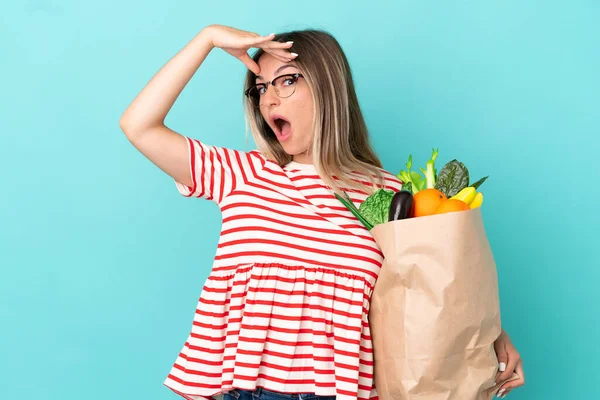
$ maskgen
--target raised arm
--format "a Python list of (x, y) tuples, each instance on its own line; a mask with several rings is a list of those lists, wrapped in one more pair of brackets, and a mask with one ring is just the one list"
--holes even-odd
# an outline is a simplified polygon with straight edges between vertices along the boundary
[(250, 57), (247, 52), (250, 47), (261, 47), (276, 57), (290, 61), (293, 57), (283, 49), (290, 48), (292, 44), (273, 42), (273, 35), (264, 36), (219, 25), (212, 25), (205, 28), (200, 32), (159, 70), (128, 107), (120, 118), (120, 126), (128, 139), (143, 155), (178, 182), (191, 187), (193, 183), (188, 156), (188, 144), (184, 136), (167, 127), (164, 122), (168, 113), (181, 92), (214, 47), (221, 48), (241, 61), (256, 74), (260, 73), (259, 67)]

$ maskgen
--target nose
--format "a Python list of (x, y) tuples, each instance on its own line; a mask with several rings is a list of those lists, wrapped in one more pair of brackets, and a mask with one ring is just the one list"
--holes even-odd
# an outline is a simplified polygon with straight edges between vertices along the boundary
[(279, 97), (276, 93), (276, 88), (271, 85), (268, 85), (265, 93), (263, 96), (262, 105), (264, 106), (268, 106), (279, 105), (280, 101)]

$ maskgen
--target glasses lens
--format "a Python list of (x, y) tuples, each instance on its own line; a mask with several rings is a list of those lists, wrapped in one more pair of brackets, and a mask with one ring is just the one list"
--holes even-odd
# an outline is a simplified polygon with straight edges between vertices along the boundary
[(284, 98), (291, 96), (294, 92), (296, 88), (297, 77), (293, 75), (285, 75), (280, 77), (279, 77), (274, 81), (274, 85), (278, 96)]
[(259, 107), (260, 103), (260, 99), (259, 90), (260, 90), (262, 86), (258, 87), (257, 86), (253, 86), (253, 87), (249, 89), (247, 96), (251, 104), (255, 107)]

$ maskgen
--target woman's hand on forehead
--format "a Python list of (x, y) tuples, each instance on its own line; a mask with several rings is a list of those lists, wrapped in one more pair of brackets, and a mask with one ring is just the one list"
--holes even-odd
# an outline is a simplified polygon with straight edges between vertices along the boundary
[(292, 47), (293, 43), (289, 42), (284, 43), (272, 40), (276, 34), (272, 34), (265, 36), (261, 36), (255, 33), (241, 30), (223, 25), (211, 25), (208, 30), (210, 35), (212, 45), (223, 50), (242, 61), (248, 68), (257, 75), (261, 72), (258, 64), (252, 59), (248, 53), (249, 48), (260, 48), (277, 59), (283, 62), (288, 63), (294, 59), (297, 55), (286, 50)]

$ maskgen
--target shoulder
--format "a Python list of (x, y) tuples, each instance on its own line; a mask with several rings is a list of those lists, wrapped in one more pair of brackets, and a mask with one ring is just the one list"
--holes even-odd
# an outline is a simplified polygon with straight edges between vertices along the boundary
[(385, 181), (385, 189), (396, 191), (402, 190), (401, 189), (403, 182), (394, 174), (382, 168), (378, 168), (382, 175)]
[(249, 164), (253, 166), (253, 172), (258, 173), (266, 174), (270, 176), (285, 176), (284, 168), (280, 166), (277, 162), (269, 158), (262, 152), (258, 150), (253, 150), (246, 153), (247, 160), (249, 161)]
[(281, 168), (276, 162), (270, 159), (263, 153), (259, 150), (253, 150), (247, 153), (248, 157), (261, 165), (262, 169), (279, 171)]
[[(392, 191), (396, 192), (401, 190), (403, 182), (394, 174), (384, 169), (379, 167), (375, 167), (375, 171), (372, 168), (369, 174), (364, 174), (363, 172), (355, 171), (350, 175), (351, 179), (358, 180), (362, 183), (370, 184), (371, 182), (375, 183), (377, 188), (380, 189), (392, 190)], [(379, 176), (383, 178), (383, 182), (379, 181)], [(379, 175), (374, 174), (376, 170)]]
[(233, 162), (238, 164), (245, 169), (248, 168), (256, 169), (257, 168), (262, 169), (265, 165), (268, 160), (266, 158), (260, 151), (256, 150), (247, 151), (235, 150), (230, 150), (229, 152)]

